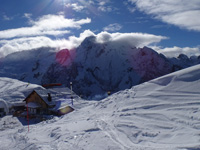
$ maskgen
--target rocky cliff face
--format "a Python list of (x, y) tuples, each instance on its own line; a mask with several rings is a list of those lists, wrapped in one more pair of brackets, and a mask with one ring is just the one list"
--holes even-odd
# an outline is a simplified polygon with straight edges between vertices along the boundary
[(65, 50), (61, 51), (66, 51), (63, 57), (63, 63), (57, 62), (51, 65), (46, 73), (42, 79), (42, 83), (47, 83), (58, 82), (65, 83), (68, 87), (69, 82), (73, 82), (73, 88), (76, 93), (83, 95), (87, 97), (92, 95), (101, 94), (107, 93), (108, 91), (115, 92), (128, 88), (131, 88), (132, 86), (155, 78), (166, 74), (172, 72), (172, 65), (164, 56), (160, 55), (153, 50), (147, 47), (141, 48), (137, 48), (122, 44), (117, 46), (112, 43), (96, 43), (95, 37), (87, 37), (82, 43), (76, 50), (71, 51)]

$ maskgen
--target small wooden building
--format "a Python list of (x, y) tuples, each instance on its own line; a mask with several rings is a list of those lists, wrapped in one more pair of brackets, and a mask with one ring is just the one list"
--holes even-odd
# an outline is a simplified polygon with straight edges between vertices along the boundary
[(46, 115), (51, 114), (50, 109), (54, 107), (55, 107), (55, 102), (53, 101), (52, 100), (51, 94), (45, 89), (36, 89), (38, 90), (33, 90), (26, 98), (24, 101), (26, 102), (26, 106), (28, 109), (29, 113), (34, 114), (44, 114)]
[(49, 90), (41, 88), (42, 89), (36, 89), (31, 92), (25, 99), (24, 101), (26, 102), (26, 108), (28, 108), (28, 113), (31, 115), (58, 115), (58, 116), (66, 114), (73, 111), (74, 109), (70, 106), (69, 105), (69, 101), (71, 101), (71, 96), (69, 99), (68, 93), (64, 93), (62, 90), (62, 88), (58, 90), (61, 92), (59, 92), (55, 90)]

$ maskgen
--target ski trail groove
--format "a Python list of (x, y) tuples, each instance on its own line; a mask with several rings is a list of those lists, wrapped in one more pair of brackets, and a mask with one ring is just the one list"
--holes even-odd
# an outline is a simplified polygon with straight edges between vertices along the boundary
[(111, 125), (102, 119), (101, 120), (97, 120), (96, 123), (99, 129), (101, 129), (111, 140), (115, 143), (123, 150), (131, 149), (131, 148), (126, 146), (122, 140), (120, 138), (117, 133), (119, 131), (114, 131), (115, 127), (111, 127)]

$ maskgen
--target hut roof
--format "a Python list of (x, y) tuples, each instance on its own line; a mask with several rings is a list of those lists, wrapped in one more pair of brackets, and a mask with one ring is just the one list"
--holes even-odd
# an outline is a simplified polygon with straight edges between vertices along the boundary
[(46, 102), (46, 104), (50, 105), (48, 106), (55, 105), (55, 100), (54, 102), (53, 98), (51, 94), (52, 99), (50, 102), (48, 99), (48, 95), (50, 92), (48, 90), (44, 89), (37, 89), (33, 90)]
[(33, 90), (32, 90), (30, 94), (30, 91), (27, 91), (27, 95), (25, 100), (23, 101), (26, 101), (27, 97), (33, 93), (34, 92), (36, 92), (43, 100), (46, 104), (50, 106), (55, 105), (55, 101), (53, 99), (52, 95), (51, 95), (52, 99), (53, 100), (49, 101), (48, 98), (49, 93), (52, 94), (46, 89), (42, 88), (37, 88)]

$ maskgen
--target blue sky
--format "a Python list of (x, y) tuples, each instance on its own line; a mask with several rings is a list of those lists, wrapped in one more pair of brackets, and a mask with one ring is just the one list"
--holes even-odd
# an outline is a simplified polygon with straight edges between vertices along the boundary
[(135, 41), (133, 46), (139, 47), (148, 46), (171, 57), (176, 56), (180, 53), (184, 53), (188, 55), (200, 55), (200, 0), (153, 0), (72, 0), (1, 0), (0, 11), (0, 55), (3, 56), (16, 51), (27, 50), (34, 48), (38, 48), (43, 46), (47, 46), (59, 48), (72, 48), (78, 46), (85, 37), (92, 35), (98, 36), (97, 37), (102, 40), (99, 42), (105, 42), (108, 39), (104, 38), (109, 36), (109, 40), (122, 40)]

